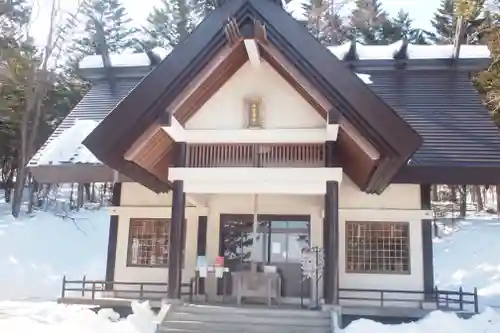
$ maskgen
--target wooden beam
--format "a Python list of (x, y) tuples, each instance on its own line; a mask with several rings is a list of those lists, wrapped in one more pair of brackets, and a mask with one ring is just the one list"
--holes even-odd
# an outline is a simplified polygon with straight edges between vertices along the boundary
[[(221, 70), (221, 66), (225, 65), (229, 56), (243, 46), (239, 43), (234, 45), (225, 47), (219, 52), (215, 56), (206, 66), (191, 82), (172, 102), (168, 107), (167, 111), (176, 116), (177, 111), (182, 107), (195, 92), (203, 88), (206, 83), (210, 78), (215, 76), (217, 72)], [(183, 119), (177, 114), (177, 118), (182, 125)]]
[(339, 121), (340, 129), (342, 130), (360, 147), (371, 160), (378, 160), (381, 156), (377, 149), (356, 130), (353, 125), (343, 118)]
[(139, 139), (135, 141), (129, 149), (125, 152), (124, 157), (125, 160), (132, 161), (139, 156), (141, 152), (145, 149), (148, 144), (149, 140), (156, 134), (158, 130), (162, 130), (160, 126), (155, 124), (149, 127), (139, 138)]
[(245, 39), (244, 42), (245, 47), (249, 60), (250, 64), (256, 69), (260, 68), (261, 62), (259, 47), (255, 39)]

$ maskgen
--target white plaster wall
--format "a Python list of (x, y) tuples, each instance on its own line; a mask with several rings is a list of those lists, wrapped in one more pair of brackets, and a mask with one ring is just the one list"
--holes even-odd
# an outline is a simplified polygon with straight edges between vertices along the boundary
[(339, 190), (339, 204), (340, 208), (349, 209), (355, 208), (372, 209), (420, 209), (420, 185), (408, 184), (391, 184), (381, 195), (373, 194), (368, 194), (363, 192), (344, 174), (343, 180)]
[[(339, 219), (340, 225), (339, 282), (340, 288), (347, 288), (419, 290), (423, 290), (421, 219), (420, 204), (420, 190), (418, 185), (408, 185), (402, 184), (390, 185), (382, 195), (369, 195), (359, 191), (346, 176), (340, 187), (340, 206)], [(410, 236), (411, 274), (363, 274), (345, 273), (345, 221), (401, 221), (410, 223)], [(123, 281), (166, 282), (169, 271), (165, 268), (127, 267), (127, 249), (130, 218), (169, 218), (171, 213), (170, 202), (166, 195), (158, 195), (137, 184), (129, 183), (122, 186), (122, 206), (114, 209), (114, 213), (119, 215), (117, 254), (115, 270), (115, 280)], [(253, 196), (248, 194), (205, 195), (203, 202), (208, 207), (204, 208), (186, 207), (187, 224), (186, 237), (186, 260), (182, 279), (187, 282), (194, 273), (196, 262), (198, 215), (208, 215), (207, 236), (207, 260), (213, 264), (218, 254), (220, 219), (220, 214), (251, 214), (253, 210)], [(289, 195), (263, 194), (258, 196), (258, 213), (266, 214), (311, 215), (311, 242), (313, 246), (322, 246), (323, 240), (322, 219), (324, 200), (323, 195)]]
[(246, 126), (247, 121), (244, 103), (245, 98), (257, 97), (262, 100), (263, 124), (265, 128), (321, 128), (326, 126), (325, 120), (300, 96), (294, 88), (290, 85), (267, 63), (263, 61), (260, 69), (255, 69), (247, 61), (229, 80), (226, 84), (219, 89), (185, 125), (186, 129), (240, 129)]
[(121, 206), (134, 206), (138, 207), (155, 206), (171, 206), (172, 196), (171, 198), (171, 193), (167, 194), (163, 193), (162, 194), (158, 194), (150, 190), (139, 183), (131, 182), (126, 183), (122, 183), (122, 188), (120, 202), (121, 200)]

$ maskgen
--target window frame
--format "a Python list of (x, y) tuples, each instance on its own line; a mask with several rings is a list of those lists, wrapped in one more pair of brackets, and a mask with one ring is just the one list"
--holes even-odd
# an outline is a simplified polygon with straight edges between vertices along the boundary
[[(412, 250), (411, 247), (411, 233), (410, 222), (394, 221), (351, 221), (345, 221), (344, 243), (345, 242), (344, 246), (345, 256), (344, 254), (345, 264), (345, 272), (348, 274), (359, 274), (392, 275), (401, 275), (406, 276), (412, 274), (411, 257)], [(348, 253), (349, 243), (349, 239), (348, 228), (349, 224), (359, 225), (376, 224), (388, 226), (393, 225), (399, 225), (405, 227), (407, 232), (407, 270), (403, 271), (375, 271), (371, 270), (349, 269), (349, 257)]]
[[(129, 219), (128, 228), (127, 253), (126, 267), (151, 268), (168, 268), (169, 263), (170, 249), (170, 238), (171, 218), (158, 218), (137, 217)], [(138, 221), (143, 221), (145, 220), (153, 220), (156, 222), (164, 221), (168, 224), (167, 231), (167, 239), (168, 241), (167, 252), (168, 250), (166, 263), (157, 265), (133, 264), (132, 261), (132, 245), (133, 237), (132, 232), (133, 222)], [(183, 240), (182, 266), (184, 268), (186, 237), (186, 231), (185, 229)], [(184, 227), (187, 228), (186, 224)], [(186, 223), (186, 221), (183, 222)]]

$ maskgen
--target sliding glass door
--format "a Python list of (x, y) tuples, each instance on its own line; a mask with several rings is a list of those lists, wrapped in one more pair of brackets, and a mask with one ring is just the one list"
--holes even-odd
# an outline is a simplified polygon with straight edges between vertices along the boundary
[[(252, 261), (276, 267), (282, 278), (283, 284), (282, 295), (288, 297), (308, 296), (309, 292), (309, 287), (307, 283), (303, 285), (304, 291), (301, 287), (301, 251), (309, 246), (309, 223), (309, 216), (295, 215), (290, 216), (280, 215), (258, 215), (258, 222), (257, 235), (253, 235), (253, 215), (228, 215), (222, 214), (221, 218), (220, 241), (220, 255), (225, 257), (225, 264), (232, 271), (244, 269), (248, 269)], [(231, 293), (230, 283), (227, 283), (226, 292)]]

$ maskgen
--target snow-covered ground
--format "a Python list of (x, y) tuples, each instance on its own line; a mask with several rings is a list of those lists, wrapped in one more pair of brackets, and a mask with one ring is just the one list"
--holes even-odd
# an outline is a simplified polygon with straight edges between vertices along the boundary
[(61, 288), (61, 282), (63, 275), (74, 280), (81, 280), (84, 274), (90, 279), (103, 279), (105, 270), (109, 223), (109, 214), (105, 208), (96, 211), (84, 210), (78, 213), (78, 217), (73, 220), (69, 218), (64, 219), (51, 212), (38, 212), (33, 216), (24, 216), (16, 220), (9, 215), (10, 207), (4, 203), (0, 203), (0, 300), (18, 300), (22, 299), (53, 300), (59, 295)]
[[(51, 301), (59, 295), (62, 276), (79, 280), (84, 274), (90, 279), (100, 279), (104, 277), (109, 221), (109, 215), (105, 208), (98, 210), (81, 210), (74, 219), (60, 217), (51, 212), (38, 212), (32, 216), (25, 215), (16, 220), (9, 215), (9, 206), (0, 202), (0, 332), (21, 333), (28, 331), (59, 333), (91, 333), (104, 331), (111, 333), (154, 333), (153, 315), (146, 304), (135, 304), (134, 315), (122, 320), (117, 320), (117, 314), (107, 311), (96, 313), (84, 307), (59, 305)], [(381, 332), (400, 333), (459, 333), (500, 332), (500, 313), (487, 307), (500, 308), (500, 221), (497, 215), (473, 215), (464, 221), (440, 225), (441, 238), (435, 239), (434, 246), (436, 282), (441, 289), (456, 289), (460, 286), (469, 291), (477, 287), (481, 296), (481, 307), (486, 310), (480, 315), (468, 320), (459, 319), (453, 314), (436, 312), (417, 323), (388, 326), (365, 320), (356, 321), (343, 331), (347, 333)]]
[(442, 229), (443, 236), (434, 240), (434, 259), (436, 284), (443, 289), (457, 289), (461, 286), (467, 291), (472, 291), (474, 287), (478, 288), (481, 309), (488, 306), (500, 309), (500, 220), (497, 215), (480, 215), (470, 216), (464, 221), (449, 223)]
[(120, 320), (119, 315), (111, 310), (102, 310), (97, 313), (83, 307), (75, 306), (67, 306), (61, 305), (51, 302), (0, 302), (0, 332), (19, 333), (33, 332), (44, 333), (155, 333), (157, 316), (151, 311), (147, 303), (137, 303), (133, 304), (133, 309), (134, 313), (125, 319)]

